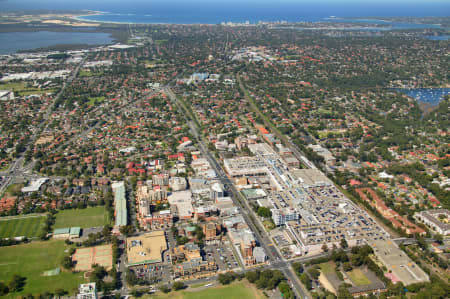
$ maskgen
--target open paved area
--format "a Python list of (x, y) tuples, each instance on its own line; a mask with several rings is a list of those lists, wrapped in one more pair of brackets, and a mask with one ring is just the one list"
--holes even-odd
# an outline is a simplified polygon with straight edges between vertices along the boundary
[(387, 241), (379, 241), (371, 241), (370, 245), (371, 245), (377, 258), (384, 264), (389, 272), (397, 279), (401, 281), (406, 285), (416, 283), (429, 281), (428, 275), (401, 250), (397, 246), (396, 244), (389, 240)]

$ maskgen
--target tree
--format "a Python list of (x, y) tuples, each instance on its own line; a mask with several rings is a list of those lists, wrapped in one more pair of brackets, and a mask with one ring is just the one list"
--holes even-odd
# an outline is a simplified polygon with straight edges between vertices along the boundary
[(230, 284), (234, 279), (235, 277), (230, 273), (221, 274), (223, 273), (219, 274), (218, 279), (219, 282), (224, 285)]
[(345, 238), (342, 238), (340, 242), (340, 244), (341, 248), (345, 249), (348, 248), (348, 244)]
[(138, 283), (138, 279), (134, 272), (127, 268), (126, 270), (126, 274), (125, 278), (127, 283), (128, 284), (132, 286), (136, 285)]
[(109, 236), (110, 236), (111, 231), (111, 227), (107, 224), (108, 225), (105, 225), (102, 231), (103, 237), (105, 237), (105, 238)]
[(165, 285), (164, 285), (160, 287), (160, 290), (164, 293), (168, 293), (172, 290), (171, 289), (169, 286)]
[(303, 267), (301, 263), (293, 263), (292, 266), (294, 270), (297, 274), (301, 274), (303, 271)]
[(365, 261), (365, 259), (366, 257), (360, 254), (352, 254), (351, 259), (351, 261), (352, 265), (357, 266), (358, 266), (362, 265)]
[(39, 233), (39, 236), (38, 236), (40, 240), (46, 240), (47, 238), (47, 231), (43, 230)]
[(189, 242), (189, 238), (188, 238), (184, 236), (183, 237), (177, 236), (176, 239), (178, 245), (183, 245)]
[(71, 257), (69, 256), (64, 256), (61, 262), (61, 266), (66, 269), (71, 269), (73, 267), (73, 263)]
[(251, 283), (255, 283), (259, 278), (259, 272), (257, 271), (250, 271), (245, 274), (246, 279)]
[(68, 294), (66, 293), (68, 292), (63, 289), (59, 288), (55, 290), (55, 295), (57, 295), (58, 297), (65, 296), (63, 295)]
[(259, 207), (257, 211), (258, 216), (266, 218), (270, 218), (272, 215), (272, 213), (270, 209), (266, 207)]
[(257, 288), (262, 289), (263, 289), (267, 288), (268, 282), (267, 278), (260, 276), (259, 280), (256, 283)]
[(137, 298), (142, 296), (142, 291), (141, 291), (137, 289), (133, 289), (132, 288), (131, 293), (132, 296)]
[(311, 280), (307, 274), (306, 273), (302, 273), (300, 276), (300, 279), (301, 281), (305, 286), (308, 290), (311, 290), (312, 289), (312, 285)]
[(0, 282), (0, 296), (1, 296), (5, 295), (9, 293), (9, 289), (7, 285), (6, 285), (2, 282)]
[(134, 227), (131, 225), (128, 225), (120, 227), (120, 233), (128, 237), (132, 235), (134, 231)]
[(353, 299), (353, 297), (350, 293), (345, 285), (341, 285), (338, 290), (338, 294), (337, 295), (338, 299)]
[(323, 252), (328, 252), (328, 246), (325, 244), (323, 244), (322, 249)]
[(308, 273), (313, 279), (317, 280), (320, 275), (320, 271), (314, 268), (312, 268), (308, 270)]
[(98, 265), (94, 265), (93, 267), (94, 271), (92, 273), (92, 277), (97, 281), (102, 280), (107, 274), (107, 272), (104, 267)]
[(344, 262), (342, 266), (343, 266), (343, 270), (347, 272), (352, 270), (352, 267), (350, 263), (348, 262)]
[(173, 286), (172, 286), (175, 291), (183, 289), (186, 287), (184, 283), (182, 282), (177, 281), (177, 282), (174, 283)]
[(293, 298), (293, 295), (292, 291), (287, 283), (283, 281), (278, 286), (279, 291), (283, 294), (283, 298)]
[(17, 274), (14, 274), (8, 284), (8, 288), (10, 292), (17, 292), (22, 290), (25, 285), (26, 281), (26, 278), (21, 276)]

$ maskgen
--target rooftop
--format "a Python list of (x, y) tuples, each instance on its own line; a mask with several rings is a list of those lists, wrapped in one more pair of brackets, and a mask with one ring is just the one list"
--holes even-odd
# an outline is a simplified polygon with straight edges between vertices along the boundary
[(127, 238), (127, 249), (128, 264), (129, 266), (146, 264), (162, 262), (162, 252), (167, 250), (166, 240), (164, 231), (155, 231), (150, 233), (149, 233), (136, 237)]
[(125, 193), (125, 186), (123, 181), (119, 182), (117, 182), (112, 184), (112, 188), (114, 193), (115, 203), (115, 208), (116, 218), (115, 225), (116, 227), (123, 226), (127, 225), (127, 211)]

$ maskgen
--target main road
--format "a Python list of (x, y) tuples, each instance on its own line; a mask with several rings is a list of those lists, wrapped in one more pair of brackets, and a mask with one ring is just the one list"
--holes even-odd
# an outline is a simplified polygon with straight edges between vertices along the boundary
[(207, 148), (205, 140), (198, 130), (199, 129), (193, 120), (195, 116), (191, 114), (191, 112), (176, 96), (168, 86), (164, 90), (174, 104), (178, 106), (180, 110), (185, 112), (184, 115), (186, 121), (189, 126), (192, 133), (199, 143), (200, 150), (207, 159), (217, 174), (222, 183), (229, 188), (233, 196), (232, 197), (234, 203), (238, 208), (250, 228), (256, 237), (257, 241), (264, 249), (268, 255), (271, 265), (276, 268), (282, 271), (284, 275), (288, 278), (291, 286), (297, 298), (308, 298), (308, 293), (301, 283), (291, 265), (283, 260), (281, 256), (267, 235), (264, 229), (259, 224), (255, 217), (253, 210), (249, 206), (247, 202), (238, 191), (228, 177), (227, 177), (220, 164)]

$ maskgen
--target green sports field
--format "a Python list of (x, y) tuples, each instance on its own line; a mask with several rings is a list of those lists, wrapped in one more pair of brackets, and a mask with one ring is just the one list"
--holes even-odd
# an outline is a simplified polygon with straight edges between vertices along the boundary
[(228, 286), (211, 287), (200, 291), (187, 291), (187, 290), (175, 292), (171, 292), (167, 294), (152, 295), (145, 298), (163, 299), (167, 298), (174, 299), (208, 299), (212, 298), (229, 299), (260, 299), (265, 297), (259, 292), (255, 286), (248, 283), (239, 282)]
[(324, 274), (333, 273), (335, 272), (335, 264), (332, 262), (327, 262), (325, 263), (319, 264), (320, 268), (320, 269)]
[(357, 286), (367, 285), (371, 284), (371, 282), (366, 276), (361, 269), (354, 269), (351, 271), (346, 273), (354, 284)]
[(30, 238), (38, 236), (44, 223), (46, 218), (45, 215), (25, 215), (27, 216), (8, 217), (4, 217), (0, 218), (0, 238), (11, 238), (16, 237), (25, 236)]
[(85, 209), (77, 209), (63, 210), (59, 211), (56, 215), (56, 221), (53, 227), (54, 229), (58, 228), (75, 227), (79, 227), (84, 228), (104, 226), (104, 225), (109, 223), (109, 217), (107, 212), (104, 206), (97, 207), (89, 207)]
[(54, 240), (43, 242), (35, 242), (12, 246), (0, 247), (0, 281), (8, 281), (13, 274), (18, 274), (27, 278), (25, 288), (19, 293), (8, 294), (12, 299), (22, 294), (38, 294), (47, 291), (51, 292), (61, 288), (73, 294), (79, 284), (84, 282), (83, 273), (72, 273), (61, 269), (61, 273), (54, 276), (44, 276), (45, 272), (59, 268), (62, 257), (66, 254), (64, 251), (69, 248), (64, 241)]

